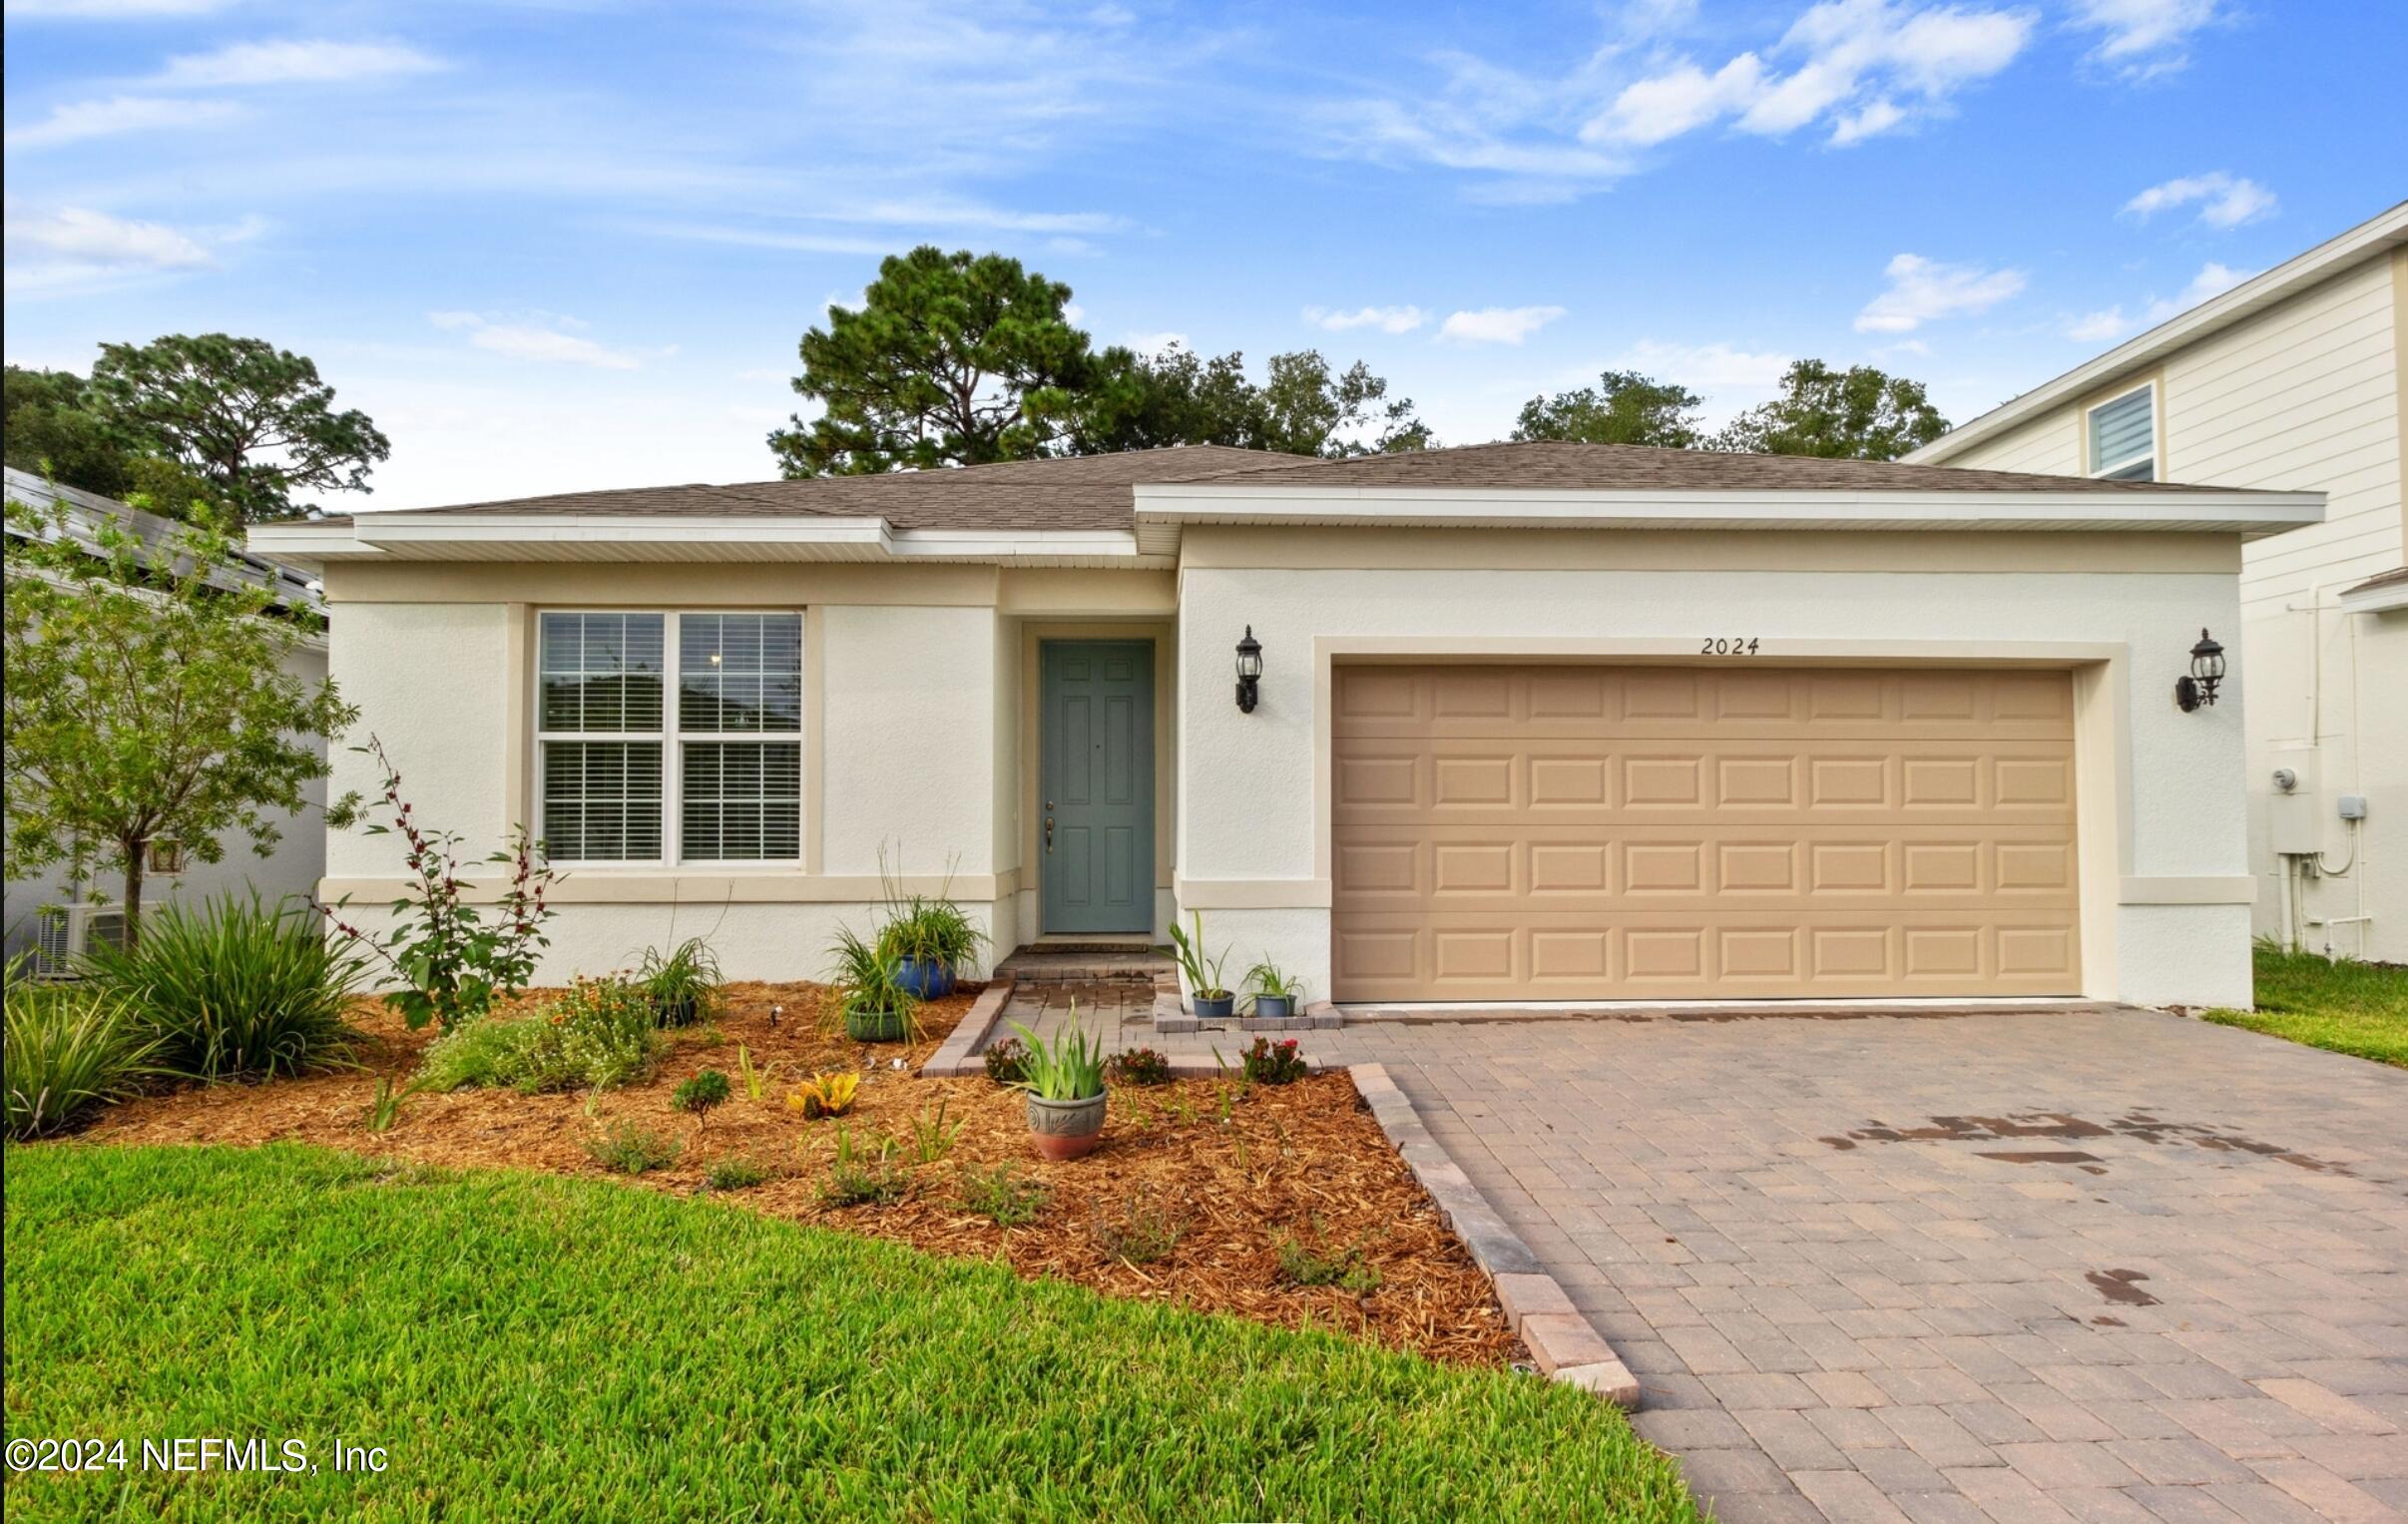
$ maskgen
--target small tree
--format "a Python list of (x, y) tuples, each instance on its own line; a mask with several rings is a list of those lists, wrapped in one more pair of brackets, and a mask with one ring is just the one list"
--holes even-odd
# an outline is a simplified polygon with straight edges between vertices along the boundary
[[(333, 388), (321, 380), (312, 360), (258, 339), (213, 334), (164, 336), (144, 345), (104, 343), (81, 405), (99, 414), (118, 435), (139, 449), (172, 458), (208, 486), (212, 497), (242, 523), (297, 517), (306, 509), (291, 496), (297, 490), (365, 490), (368, 471), (390, 453), (389, 440), (357, 409), (335, 411)], [(182, 513), (182, 503), (163, 510)]]
[[(45, 512), (11, 501), (5, 564), (5, 874), (13, 881), (70, 858), (122, 873), (127, 942), (139, 938), (147, 847), (171, 839), (198, 861), (222, 860), (222, 837), (240, 828), (264, 858), (281, 837), (272, 815), (303, 808), (302, 785), (329, 772), (320, 746), (357, 718), (329, 679), (308, 685), (285, 664), (321, 624), (311, 610), (276, 610), (271, 586), (232, 558), (228, 526), (209, 516), (149, 545), (126, 517), (105, 517), (82, 540), (63, 505)], [(347, 805), (327, 811), (336, 824), (348, 817)]]

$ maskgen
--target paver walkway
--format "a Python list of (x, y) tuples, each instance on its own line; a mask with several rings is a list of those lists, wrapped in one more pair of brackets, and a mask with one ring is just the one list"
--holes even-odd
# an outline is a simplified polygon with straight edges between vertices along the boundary
[[(1370, 1023), (1299, 1034), (1322, 1063), (1384, 1062), (1426, 1123), (1642, 1378), (1639, 1431), (1673, 1453), (1723, 1521), (2408, 1519), (2408, 1073), (2155, 1012), (2109, 1010), (1915, 1017), (1874, 1015)], [(1076, 992), (1107, 1043), (1233, 1054), (1240, 1033), (1151, 1038), (1142, 1001), (1101, 986)], [(1064, 1019), (1069, 990), (1024, 987), (1011, 1014), (1050, 1031)]]

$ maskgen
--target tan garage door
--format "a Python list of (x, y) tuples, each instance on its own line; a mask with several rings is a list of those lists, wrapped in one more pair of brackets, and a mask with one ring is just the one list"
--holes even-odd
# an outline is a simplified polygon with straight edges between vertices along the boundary
[(2073, 717), (2065, 672), (1553, 666), (1363, 666), (1336, 670), (1333, 733), (1333, 998), (1350, 1001), (2051, 995), (2078, 992)]

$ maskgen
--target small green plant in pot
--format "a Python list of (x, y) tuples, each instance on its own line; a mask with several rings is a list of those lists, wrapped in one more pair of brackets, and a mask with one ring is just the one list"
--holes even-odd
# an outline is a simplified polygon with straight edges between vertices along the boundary
[(916, 1038), (918, 1000), (901, 981), (899, 959), (880, 946), (865, 941), (847, 929), (840, 929), (832, 951), (840, 993), (839, 1002), (845, 1031), (853, 1040), (864, 1042), (892, 1042)]
[(1291, 1019), (1296, 1015), (1303, 989), (1302, 981), (1285, 973), (1266, 957), (1252, 966), (1247, 977), (1251, 998), (1251, 1014), (1258, 1019), (1273, 1020)]
[(1050, 1044), (1024, 1025), (1014, 1024), (1028, 1050), (1020, 1086), (1026, 1093), (1031, 1140), (1041, 1156), (1056, 1163), (1082, 1158), (1098, 1145), (1106, 1114), (1105, 1058), (1101, 1046), (1079, 1023), (1075, 1001), (1067, 1024)]
[(658, 1023), (665, 1027), (684, 1027), (715, 1017), (722, 1007), (723, 978), (715, 953), (704, 939), (696, 936), (681, 943), (665, 955), (659, 948), (647, 948), (637, 971), (636, 982), (652, 1005)]
[(897, 982), (918, 999), (943, 998), (953, 992), (960, 967), (972, 961), (985, 937), (958, 905), (946, 898), (915, 894), (890, 900), (890, 918), (879, 934), (877, 949), (897, 961)]
[(1195, 932), (1193, 939), (1174, 922), (1170, 928), (1184, 980), (1190, 991), (1194, 1015), (1201, 1019), (1228, 1019), (1233, 1013), (1235, 998), (1222, 982), (1221, 969), (1228, 955), (1211, 956), (1205, 951), (1200, 911), (1191, 911)]

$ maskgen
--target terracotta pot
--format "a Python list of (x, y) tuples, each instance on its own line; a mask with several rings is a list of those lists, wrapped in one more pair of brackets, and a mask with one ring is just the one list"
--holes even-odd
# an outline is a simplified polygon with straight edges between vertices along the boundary
[(1073, 1101), (1051, 1101), (1032, 1094), (1027, 1097), (1027, 1115), (1033, 1143), (1042, 1157), (1058, 1163), (1083, 1157), (1098, 1145), (1106, 1114), (1107, 1096), (1102, 1094)]

